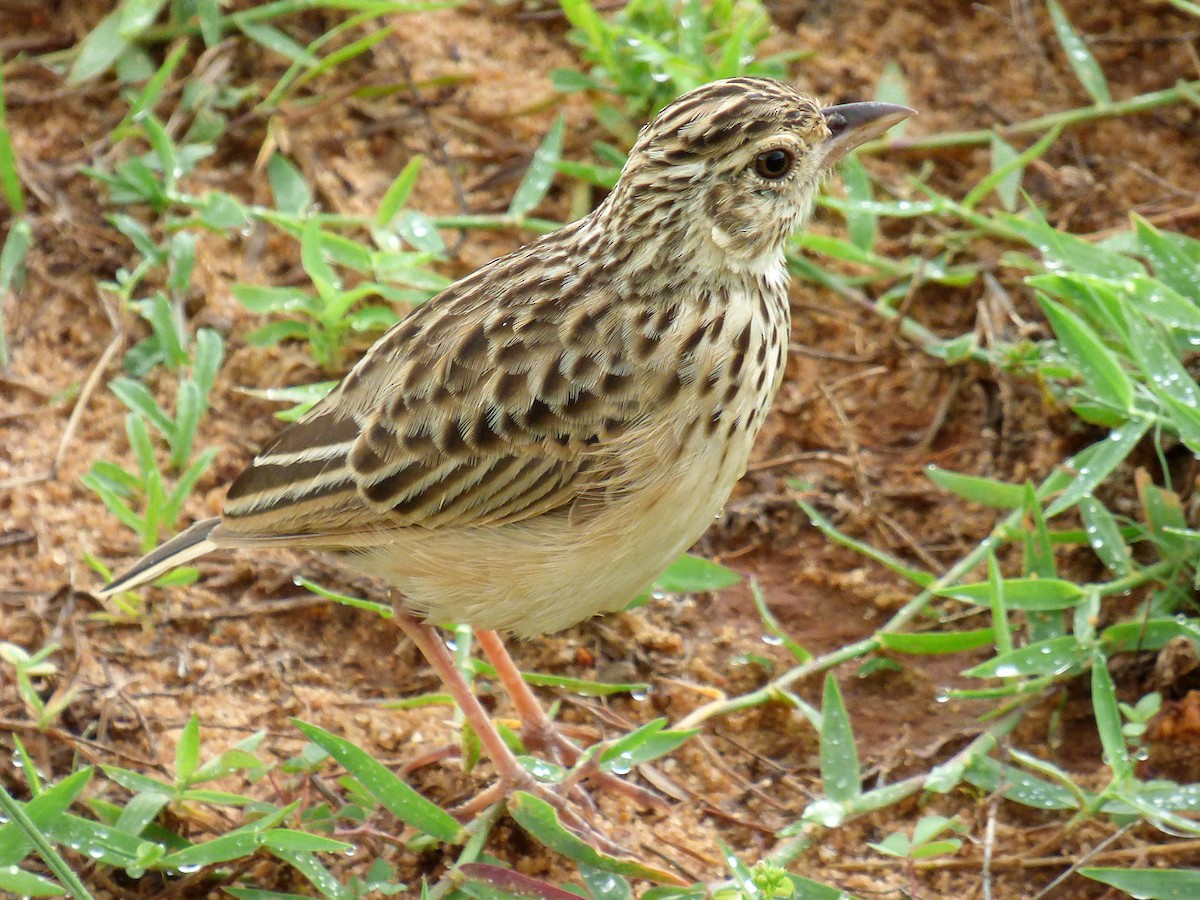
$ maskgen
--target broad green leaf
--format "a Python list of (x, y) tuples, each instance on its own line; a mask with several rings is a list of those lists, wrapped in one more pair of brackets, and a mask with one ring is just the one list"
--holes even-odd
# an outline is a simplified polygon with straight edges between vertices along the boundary
[[(906, 77), (898, 64), (893, 60), (889, 60), (883, 67), (876, 87), (874, 99), (878, 101), (903, 106), (909, 106), (909, 95)], [(894, 138), (901, 137), (904, 133), (908, 124), (908, 120), (904, 120), (889, 130), (889, 135)]]
[(674, 876), (648, 865), (628, 859), (618, 859), (599, 852), (570, 832), (559, 822), (554, 809), (549, 803), (527, 792), (518, 791), (508, 800), (508, 811), (514, 820), (546, 847), (578, 863), (583, 863), (597, 869), (632, 878), (645, 879), (654, 882), (669, 882), (677, 880)]
[(1123, 576), (1131, 572), (1132, 562), (1129, 551), (1115, 519), (1104, 504), (1091, 497), (1084, 497), (1079, 502), (1079, 511), (1084, 524), (1089, 545), (1104, 564), (1117, 575)]
[(633, 900), (632, 888), (626, 880), (618, 875), (593, 868), (584, 863), (579, 863), (578, 866), (581, 877), (593, 900)]
[(22, 870), (15, 866), (0, 867), (0, 892), (6, 892), (13, 896), (27, 897), (41, 897), (60, 896), (68, 893), (63, 887), (43, 877)]
[(68, 76), (68, 84), (76, 85), (95, 77), (108, 69), (130, 46), (129, 40), (121, 35), (121, 13), (119, 9), (102, 19), (87, 35), (78, 47), (78, 54)]
[(1071, 66), (1083, 87), (1098, 105), (1105, 105), (1112, 102), (1111, 93), (1102, 70), (1089, 48), (1086, 42), (1070, 23), (1057, 0), (1045, 0), (1056, 33)]
[(249, 215), (245, 208), (234, 198), (226, 193), (213, 191), (207, 196), (203, 205), (200, 209), (200, 218), (202, 223), (213, 230), (222, 231), (244, 228), (249, 221)]
[[(1070, 581), (1050, 578), (1014, 578), (1001, 581), (1005, 605), (1013, 609), (1044, 611), (1065, 609), (1074, 606), (1085, 594), (1083, 589)], [(989, 581), (941, 588), (936, 591), (937, 595), (952, 597), (990, 606), (996, 592), (993, 585)]]
[(1115, 279), (1146, 273), (1144, 268), (1136, 261), (1095, 245), (1085, 239), (1059, 230), (1050, 225), (1036, 207), (1029, 207), (1020, 216), (1007, 213), (994, 213), (996, 223), (1011, 230), (1039, 251), (1048, 271), (1079, 272)]
[(243, 284), (234, 284), (231, 288), (231, 294), (250, 311), (261, 314), (273, 314), (295, 312), (302, 312), (317, 316), (321, 309), (320, 301), (310, 293), (298, 288)]
[(192, 377), (198, 388), (202, 397), (207, 399), (224, 355), (224, 343), (219, 333), (211, 328), (200, 328), (196, 334), (196, 350), (194, 359)]
[(1170, 346), (1158, 327), (1132, 312), (1127, 317), (1136, 362), (1146, 376), (1154, 393), (1162, 399), (1169, 397), (1193, 409), (1200, 407), (1200, 388), (1189, 371), (1182, 363), (1176, 350)]
[(262, 831), (236, 831), (167, 855), (161, 861), (161, 865), (170, 868), (205, 866), (249, 856), (261, 848), (298, 852), (346, 852), (352, 845), (321, 836), (284, 829), (270, 829)]
[(112, 826), (103, 825), (93, 820), (69, 814), (59, 816), (44, 825), (46, 834), (60, 844), (79, 848), (80, 852), (93, 860), (113, 867), (122, 868), (135, 864), (140, 857), (139, 847), (146, 842), (144, 838), (120, 830)]
[(1088, 648), (1081, 646), (1074, 636), (1066, 636), (1047, 640), (1001, 654), (986, 662), (963, 671), (966, 676), (980, 678), (1002, 678), (1057, 675), (1073, 671), (1080, 671), (1091, 657), (1092, 653)]
[[(1140, 275), (1133, 275), (1113, 285), (1118, 289), (1120, 297), (1135, 307), (1148, 317), (1157, 321), (1170, 329), (1181, 329), (1195, 333), (1200, 331), (1200, 285), (1192, 285), (1190, 294), (1177, 291), (1163, 280)], [(1200, 272), (1200, 261), (1190, 265)]]
[(1196, 407), (1180, 401), (1174, 397), (1164, 393), (1159, 395), (1160, 400), (1169, 414), (1169, 426), (1194, 453), (1200, 456), (1200, 412)]
[(1030, 162), (1041, 157), (1056, 140), (1060, 129), (1052, 129), (1027, 149), (1018, 153), (997, 135), (992, 135), (992, 170), (963, 198), (962, 205), (971, 210), (994, 189), (1007, 210), (1015, 209), (1023, 171)]
[(124, 0), (122, 5), (119, 31), (122, 36), (128, 38), (135, 38), (146, 28), (152, 25), (167, 0)]
[[(24, 811), (35, 826), (46, 831), (49, 824), (62, 816), (89, 783), (93, 769), (86, 767), (71, 774), (58, 783), (45, 789), (40, 794), (24, 804)], [(33, 850), (33, 844), (24, 831), (13, 821), (0, 825), (0, 867), (16, 865)]]
[(175, 755), (175, 772), (176, 782), (181, 785), (187, 783), (199, 764), (199, 751), (200, 747), (199, 724), (198, 716), (194, 712), (184, 726), (177, 745)]
[(435, 804), (423, 797), (371, 756), (348, 741), (314, 725), (293, 718), (292, 723), (312, 741), (326, 751), (353, 776), (358, 780), (365, 790), (401, 821), (441, 841), (452, 844), (461, 843), (466, 837), (465, 832), (456, 820)]
[(1079, 370), (1089, 391), (1100, 400), (1120, 412), (1126, 413), (1132, 410), (1134, 392), (1133, 383), (1116, 358), (1090, 326), (1065, 307), (1043, 296), (1040, 302), (1060, 344)]
[(161, 811), (171, 799), (167, 794), (148, 792), (135, 794), (121, 810), (119, 815), (114, 824), (117, 829), (135, 835), (142, 835), (147, 826), (156, 819)]
[(1002, 763), (988, 756), (980, 756), (973, 759), (964, 772), (964, 780), (988, 792), (1002, 790), (1002, 796), (1011, 801), (1034, 808), (1046, 810), (1062, 810), (1079, 808), (1077, 795), (1061, 786), (1038, 778), (1017, 767)]
[(832, 673), (825, 678), (822, 707), (822, 722), (820, 732), (820, 765), (822, 785), (827, 797), (834, 801), (843, 802), (852, 800), (862, 794), (861, 773), (851, 725), (840, 690)]
[(699, 593), (713, 591), (739, 583), (742, 579), (739, 574), (719, 564), (691, 554), (686, 554), (674, 562), (655, 581), (655, 588), (670, 593)]
[(394, 219), (392, 225), (398, 235), (410, 246), (416, 250), (430, 254), (439, 255), (445, 252), (445, 245), (432, 219), (417, 210), (403, 210)]
[(387, 228), (406, 202), (419, 174), (424, 161), (423, 156), (417, 155), (410, 159), (388, 188), (380, 202), (375, 217), (375, 223), (378, 228)]
[(335, 878), (321, 862), (315, 858), (311, 852), (295, 851), (282, 848), (270, 848), (273, 854), (291, 865), (313, 884), (322, 895), (330, 900), (357, 900), (362, 895), (357, 891), (352, 891)]
[[(317, 218), (311, 217), (305, 222), (301, 236), (301, 262), (324, 304), (332, 304), (337, 293), (341, 291), (341, 282), (326, 259), (325, 235)], [(326, 319), (326, 324), (334, 324)], [(324, 309), (320, 317), (324, 318)]]
[(1025, 491), (1024, 485), (1016, 485), (987, 478), (958, 473), (931, 465), (926, 467), (925, 472), (928, 478), (940, 487), (967, 500), (1002, 509), (1017, 509), (1024, 503)]
[[(12, 142), (10, 130), (7, 124), (7, 113), (4, 98), (4, 75), (0, 71), (0, 194), (8, 204), (10, 212), (14, 217), (20, 217), (25, 212), (25, 201)], [(25, 229), (29, 230), (29, 223), (23, 219), (17, 218), (10, 229), (10, 236), (17, 226), (23, 223)], [(4, 291), (3, 282), (0, 278), (0, 296)]]
[(659, 718), (643, 725), (621, 738), (615, 741), (600, 754), (599, 763), (604, 767), (620, 774), (626, 774), (637, 766), (670, 753), (697, 733), (697, 729), (680, 731), (664, 730), (667, 723), (666, 718)]
[(1138, 248), (1150, 263), (1157, 278), (1184, 298), (1200, 298), (1200, 260), (1191, 257), (1170, 239), (1176, 235), (1167, 235), (1155, 228), (1142, 217), (1135, 213), (1130, 216), (1134, 224)]
[(993, 174), (1002, 173), (995, 181), (995, 194), (1005, 209), (1011, 211), (1016, 208), (1025, 166), (1017, 163), (1019, 152), (997, 134), (993, 133), (991, 137), (991, 169)]
[(508, 208), (508, 213), (515, 218), (522, 218), (529, 214), (544, 198), (548, 192), (554, 177), (557, 162), (561, 156), (565, 121), (561, 115), (555, 121), (535, 152), (530, 165), (516, 191)]
[(878, 638), (882, 647), (898, 652), (919, 655), (930, 655), (956, 653), (994, 644), (995, 631), (991, 627), (957, 632), (900, 633), (884, 632), (879, 633)]
[(168, 438), (172, 450), (170, 464), (173, 469), (178, 470), (184, 467), (191, 455), (196, 430), (204, 410), (204, 402), (195, 383), (189, 379), (181, 382), (176, 403), (176, 418)]
[(206, 47), (213, 47), (221, 40), (220, 5), (220, 0), (196, 0), (196, 8), (200, 31)]
[(182, 299), (188, 288), (193, 273), (195, 260), (195, 249), (197, 237), (194, 231), (180, 230), (172, 236), (168, 251), (168, 276), (167, 287), (173, 296)]
[(278, 29), (268, 25), (253, 23), (234, 17), (237, 26), (247, 37), (271, 51), (275, 52), (294, 62), (309, 66), (315, 65), (318, 61), (316, 57), (286, 34)]
[(1095, 867), (1084, 867), (1079, 870), (1080, 874), (1093, 880), (1109, 885), (1127, 893), (1134, 897), (1146, 900), (1193, 900), (1200, 895), (1200, 869), (1130, 869)]
[(862, 163), (856, 155), (850, 155), (841, 163), (840, 170), (849, 201), (846, 213), (847, 221), (847, 229), (852, 243), (861, 250), (870, 252), (874, 247), (876, 238), (876, 216), (865, 207), (873, 200), (872, 185), (868, 174)]
[(1122, 730), (1122, 720), (1117, 702), (1114, 684), (1108, 671), (1106, 658), (1101, 651), (1096, 650), (1092, 666), (1092, 698), (1093, 710), (1106, 761), (1113, 771), (1115, 779), (1122, 780), (1132, 773), (1132, 763)]
[(268, 178), (274, 199), (275, 208), (280, 212), (298, 216), (308, 214), (313, 201), (312, 193), (300, 169), (290, 160), (277, 151), (271, 157), (267, 165)]
[(1146, 418), (1131, 421), (1114, 430), (1106, 437), (1077, 454), (1063, 465), (1067, 471), (1074, 470), (1074, 477), (1062, 492), (1045, 510), (1045, 516), (1049, 519), (1072, 507), (1084, 497), (1089, 496), (1134, 449), (1151, 425), (1152, 419)]

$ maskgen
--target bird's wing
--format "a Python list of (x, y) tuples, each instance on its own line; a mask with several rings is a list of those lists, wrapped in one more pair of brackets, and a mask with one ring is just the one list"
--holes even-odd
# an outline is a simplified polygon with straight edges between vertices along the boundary
[(412, 525), (436, 528), (515, 522), (575, 503), (583, 495), (620, 484), (620, 456), (610, 448), (647, 422), (647, 410), (679, 388), (678, 372), (644, 365), (671, 321), (659, 311), (640, 310), (593, 289), (586, 303), (572, 302), (570, 278), (565, 275), (552, 291), (543, 279), (524, 292), (503, 286), (521, 283), (519, 273), (481, 270), (406, 317), (379, 341), (320, 405), (276, 437), (232, 485), (227, 496), (223, 528), (246, 537), (359, 535)]

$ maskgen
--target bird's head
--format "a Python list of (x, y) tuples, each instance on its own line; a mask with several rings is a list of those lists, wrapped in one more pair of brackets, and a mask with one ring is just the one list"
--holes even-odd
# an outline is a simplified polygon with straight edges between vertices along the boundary
[(878, 102), (852, 103), (822, 109), (816, 100), (783, 83), (765, 78), (738, 77), (706, 84), (679, 97), (642, 130), (611, 198), (621, 209), (627, 233), (658, 222), (661, 235), (678, 234), (681, 251), (714, 252), (729, 265), (752, 267), (781, 258), (785, 240), (807, 218), (823, 175), (851, 150), (914, 113), (910, 108)]

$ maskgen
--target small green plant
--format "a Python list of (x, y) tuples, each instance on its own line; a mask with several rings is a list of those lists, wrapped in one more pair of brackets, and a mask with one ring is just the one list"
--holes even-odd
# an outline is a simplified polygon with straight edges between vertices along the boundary
[[(277, 153), (268, 167), (276, 202), (275, 224), (300, 236), (300, 259), (314, 289), (234, 284), (233, 295), (252, 312), (285, 316), (247, 335), (248, 343), (263, 346), (294, 338), (306, 342), (316, 363), (328, 371), (344, 368), (347, 339), (354, 333), (378, 333), (396, 322), (398, 318), (391, 305), (360, 302), (376, 296), (405, 306), (420, 303), (449, 283), (427, 267), (445, 251), (435, 224), (420, 212), (403, 207), (421, 169), (421, 156), (410, 161), (386, 192), (370, 228), (374, 249), (326, 230), (311, 209), (311, 194), (296, 166)], [(349, 288), (334, 268), (334, 263), (367, 278)]]
[(877, 843), (868, 842), (868, 846), (885, 855), (910, 861), (954, 854), (962, 845), (962, 839), (940, 837), (947, 831), (962, 831), (962, 825), (949, 818), (937, 815), (929, 815), (919, 820), (913, 830), (911, 836), (902, 832), (893, 832)]
[(0, 642), (0, 659), (13, 667), (17, 686), (17, 692), (40, 730), (49, 728), (74, 699), (76, 692), (74, 688), (54, 692), (48, 700), (44, 700), (34, 684), (35, 679), (51, 677), (58, 673), (57, 665), (49, 659), (60, 647), (56, 644), (48, 644), (32, 654), (12, 642)]
[[(223, 354), (223, 342), (215, 331), (203, 328), (198, 332), (190, 374), (180, 376), (174, 414), (167, 413), (142, 382), (120, 376), (109, 384), (112, 390), (130, 410), (125, 420), (126, 434), (138, 467), (132, 471), (111, 462), (97, 461), (82, 482), (97, 494), (112, 513), (139, 536), (143, 552), (149, 551), (159, 540), (162, 532), (173, 528), (192, 489), (216, 456), (217, 448), (208, 448), (192, 459), (196, 432), (207, 405), (207, 399)], [(172, 488), (157, 461), (149, 427), (153, 427), (164, 438), (170, 451), (168, 468), (179, 473)]]
[(1157, 692), (1151, 692), (1138, 700), (1136, 704), (1131, 705), (1123, 702), (1118, 703), (1118, 707), (1124, 720), (1121, 730), (1135, 758), (1142, 759), (1147, 756), (1146, 735), (1150, 723), (1162, 708), (1162, 695)]
[(807, 55), (802, 51), (794, 51), (763, 59), (756, 59), (757, 48), (770, 32), (770, 20), (759, 0), (722, 0), (706, 3), (696, 0), (632, 0), (606, 21), (588, 0), (562, 0), (562, 10), (574, 28), (569, 36), (590, 68), (587, 74), (561, 68), (552, 73), (553, 82), (560, 91), (590, 91), (619, 96), (624, 108), (598, 107), (598, 116), (617, 136), (628, 139), (636, 134), (637, 123), (644, 122), (680, 94), (711, 81), (741, 75), (781, 78), (786, 75), (786, 64)]
[(567, 173), (606, 188), (614, 184), (628, 149), (636, 138), (638, 127), (678, 95), (713, 80), (741, 75), (785, 78), (788, 63), (808, 55), (805, 51), (793, 51), (758, 60), (757, 49), (770, 32), (770, 20), (759, 0), (632, 0), (609, 18), (602, 17), (590, 0), (563, 0), (561, 7), (573, 27), (569, 36), (590, 68), (585, 73), (572, 69), (555, 69), (551, 74), (553, 85), (562, 92), (588, 91), (594, 94), (596, 119), (612, 136), (615, 143), (599, 142), (593, 148), (599, 163), (563, 162), (558, 168)]
[[(24, 261), (32, 242), (32, 227), (25, 214), (25, 199), (8, 124), (4, 95), (3, 67), (0, 63), (0, 195), (4, 200), (11, 214), (9, 229), (0, 252), (0, 302), (11, 291), (15, 291), (20, 286)], [(9, 363), (7, 341), (2, 307), (0, 307), (0, 369), (6, 369)]]

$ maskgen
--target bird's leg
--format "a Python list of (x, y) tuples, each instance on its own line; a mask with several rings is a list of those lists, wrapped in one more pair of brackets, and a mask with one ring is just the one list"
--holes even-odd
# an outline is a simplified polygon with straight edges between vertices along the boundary
[(474, 731), (501, 778), (514, 787), (524, 788), (533, 781), (532, 777), (521, 765), (495, 728), (486, 712), (456, 666), (450, 652), (434, 628), (403, 611), (397, 602), (394, 606), (393, 620), (415, 645), (431, 666)]
[[(547, 753), (553, 760), (569, 767), (575, 764), (582, 752), (578, 746), (561, 732), (549, 718), (512, 659), (502, 638), (493, 630), (476, 630), (475, 638), (495, 670), (499, 681), (509, 696), (522, 725), (521, 737), (527, 748)], [(629, 797), (644, 807), (668, 813), (670, 807), (656, 794), (601, 770), (593, 762), (585, 775), (599, 786)]]
[[(393, 603), (393, 621), (412, 641), (434, 670), (476, 734), (497, 772), (500, 781), (477, 799), (486, 798), (485, 806), (505, 797), (513, 790), (522, 790), (533, 794), (555, 806), (563, 822), (583, 839), (609, 853), (624, 854), (624, 850), (583, 820), (576, 809), (555, 791), (539, 783), (523, 768), (492, 723), (488, 715), (457, 668), (448, 649), (434, 628), (413, 617), (403, 610), (398, 596)], [(474, 812), (483, 807), (473, 802), (459, 812)]]
[(558, 730), (548, 717), (508, 652), (504, 642), (498, 633), (492, 630), (475, 630), (476, 640), (496, 672), (498, 679), (511, 700), (522, 726), (521, 738), (528, 749), (545, 753), (552, 757), (553, 761), (569, 766), (575, 763), (581, 752), (578, 746)]

